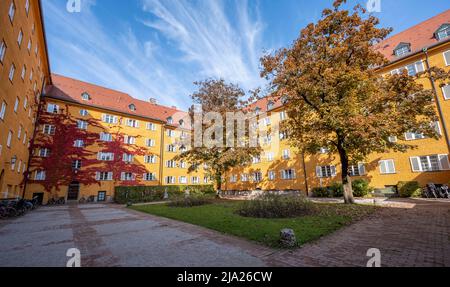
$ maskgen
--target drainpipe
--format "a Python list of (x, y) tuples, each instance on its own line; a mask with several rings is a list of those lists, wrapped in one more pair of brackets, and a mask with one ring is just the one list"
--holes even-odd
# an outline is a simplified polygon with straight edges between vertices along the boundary
[(305, 154), (303, 151), (301, 155), (302, 157), (303, 170), (305, 181), (306, 196), (309, 197), (309, 191), (307, 175), (306, 167)]
[(164, 144), (165, 126), (163, 123), (161, 126), (161, 137), (160, 156), (160, 160), (159, 181), (159, 185), (162, 186), (163, 186), (163, 176), (164, 158)]
[(426, 57), (426, 59), (425, 59), (428, 77), (432, 86), (433, 91), (436, 99), (436, 103), (440, 119), (441, 119), (442, 126), (447, 145), (448, 150), (450, 151), (450, 139), (442, 108), (439, 96), (437, 92), (436, 86), (434, 80), (434, 79), (430, 70), (429, 58), (428, 53), (428, 49), (424, 47), (423, 52)]

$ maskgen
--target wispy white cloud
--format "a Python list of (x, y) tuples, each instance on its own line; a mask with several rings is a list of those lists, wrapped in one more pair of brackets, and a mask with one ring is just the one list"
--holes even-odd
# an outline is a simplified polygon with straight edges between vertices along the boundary
[[(141, 99), (157, 98), (160, 103), (186, 108), (190, 105), (189, 95), (193, 89), (192, 81), (210, 77), (220, 77), (240, 84), (247, 90), (263, 84), (259, 77), (258, 58), (260, 54), (262, 24), (255, 6), (251, 7), (246, 0), (235, 0), (235, 2), (225, 2), (221, 0), (184, 1), (156, 0), (140, 0), (145, 17), (139, 21), (147, 26), (137, 27), (135, 18), (131, 15), (119, 30), (113, 30), (95, 13), (97, 5), (108, 5), (94, 0), (84, 1), (81, 13), (68, 13), (61, 1), (48, 0), (43, 1), (50, 55), (53, 70), (59, 73), (119, 90)], [(137, 36), (136, 29), (147, 27), (149, 37)]]
[[(149, 13), (153, 16), (141, 21), (147, 26), (156, 30), (179, 47), (184, 56), (183, 60), (193, 62), (199, 65), (199, 76), (206, 77), (221, 77), (230, 81), (239, 83), (244, 87), (250, 89), (262, 84), (262, 80), (259, 77), (259, 57), (261, 53), (261, 45), (263, 25), (256, 7), (251, 8), (247, 0), (237, 0), (226, 3), (220, 0), (187, 1), (165, 0), (143, 0), (143, 10)], [(234, 4), (229, 6), (227, 11), (225, 4)]]

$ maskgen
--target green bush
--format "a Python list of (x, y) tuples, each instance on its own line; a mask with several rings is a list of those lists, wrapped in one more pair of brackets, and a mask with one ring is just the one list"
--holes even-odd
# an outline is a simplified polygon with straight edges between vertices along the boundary
[(288, 218), (302, 216), (310, 214), (313, 212), (313, 205), (305, 196), (266, 194), (255, 199), (243, 202), (237, 207), (236, 213), (244, 217), (267, 218)]
[(182, 195), (176, 196), (171, 199), (167, 205), (171, 207), (190, 207), (199, 206), (212, 203), (214, 199), (215, 198), (211, 195), (193, 194), (195, 195), (186, 196), (188, 197)]
[(129, 202), (134, 203), (143, 203), (147, 202), (160, 201), (164, 199), (164, 193), (167, 191), (169, 198), (182, 194), (187, 189), (189, 189), (191, 194), (215, 194), (214, 186), (210, 185), (186, 185), (184, 186), (178, 185), (174, 186), (120, 186), (115, 188), (114, 202), (121, 204), (125, 204)]
[(329, 190), (331, 194), (331, 196), (336, 197), (343, 197), (344, 193), (344, 188), (342, 183), (340, 182), (334, 182), (329, 188)]
[(416, 181), (407, 181), (409, 182), (402, 181), (397, 184), (397, 189), (399, 193), (400, 197), (406, 198), (409, 197), (420, 197), (421, 195), (421, 188), (418, 182)]
[(368, 181), (367, 181), (363, 179), (357, 179), (353, 181), (352, 182), (353, 195), (356, 197), (363, 197), (368, 195), (372, 190), (372, 189), (369, 185)]
[(331, 197), (332, 195), (329, 190), (328, 188), (324, 187), (314, 187), (312, 190), (313, 197), (323, 198), (327, 197)]

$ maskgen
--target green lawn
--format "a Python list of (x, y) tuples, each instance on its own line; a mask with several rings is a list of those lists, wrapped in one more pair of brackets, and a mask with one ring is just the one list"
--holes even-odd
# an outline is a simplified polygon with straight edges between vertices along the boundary
[(233, 201), (217, 201), (216, 203), (195, 207), (186, 208), (180, 207), (169, 207), (164, 204), (154, 205), (134, 206), (130, 207), (135, 210), (155, 215), (173, 219), (209, 228), (220, 232), (245, 238), (265, 244), (272, 247), (278, 247), (279, 231), (284, 228), (290, 228), (295, 231), (299, 245), (317, 239), (357, 220), (375, 211), (376, 207), (371, 206), (355, 205), (350, 206), (342, 204), (317, 204), (320, 208), (321, 212), (315, 215), (285, 219), (264, 219), (243, 217), (233, 213), (239, 202)]

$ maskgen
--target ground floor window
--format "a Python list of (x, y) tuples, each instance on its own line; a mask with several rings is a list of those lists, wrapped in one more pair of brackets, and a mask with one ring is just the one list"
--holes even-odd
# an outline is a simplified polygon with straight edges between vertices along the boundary
[(331, 165), (326, 165), (328, 166), (318, 166), (316, 167), (316, 171), (317, 177), (321, 178), (332, 177), (336, 176), (336, 167)]
[(99, 191), (98, 194), (97, 201), (100, 202), (104, 202), (106, 199), (106, 191)]
[(448, 155), (432, 155), (428, 156), (410, 157), (412, 169), (415, 172), (426, 172), (435, 171), (446, 170), (450, 169), (449, 158), (448, 160)]

